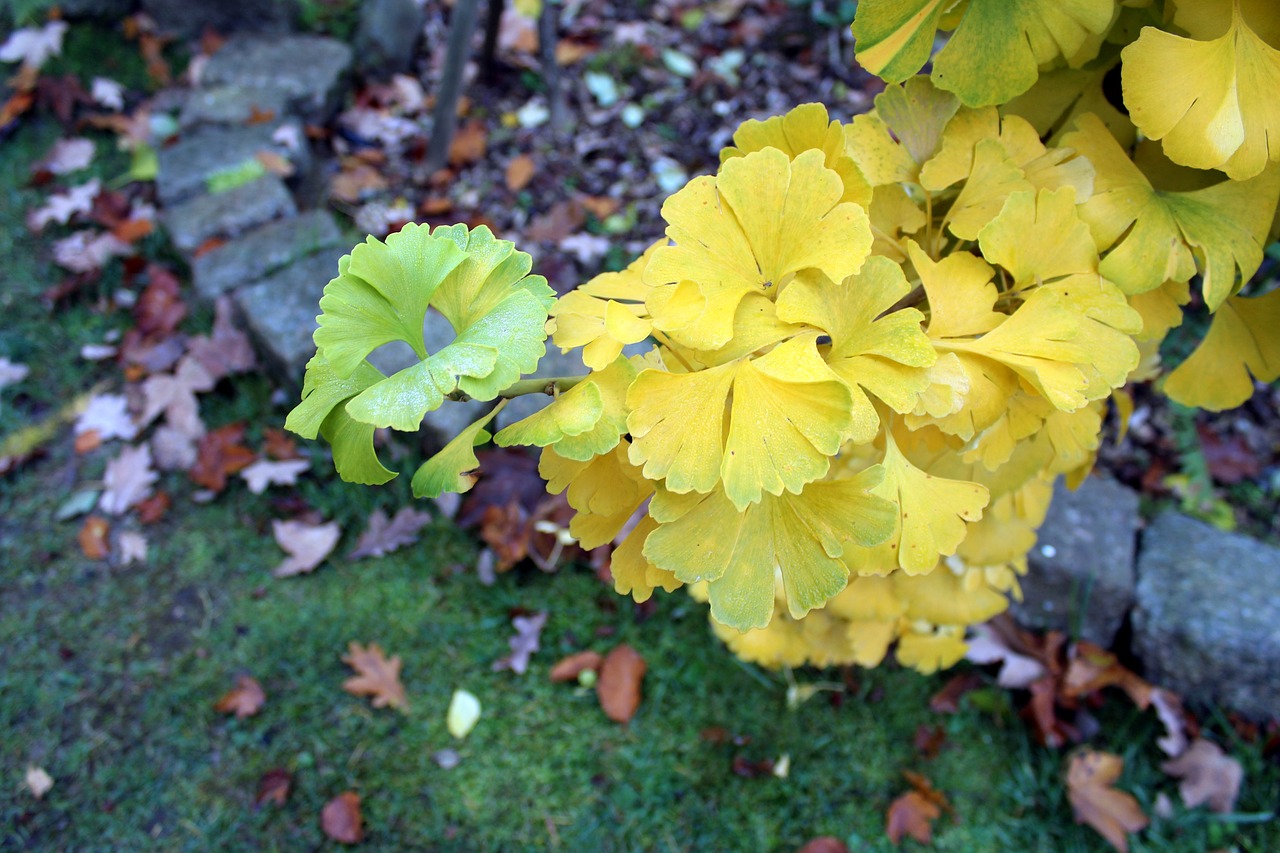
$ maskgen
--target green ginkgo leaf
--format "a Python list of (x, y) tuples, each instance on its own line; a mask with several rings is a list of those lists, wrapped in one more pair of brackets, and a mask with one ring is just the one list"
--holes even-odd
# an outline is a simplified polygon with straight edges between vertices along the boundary
[[(360, 423), (409, 431), (416, 429), (427, 412), (439, 407), (454, 391), (479, 400), (492, 400), (523, 373), (532, 373), (545, 350), (545, 320), (554, 295), (542, 277), (528, 275), (532, 260), (508, 241), (498, 240), (485, 226), (472, 230), (460, 225), (430, 229), (412, 223), (383, 242), (371, 237), (339, 262), (339, 275), (325, 287), (315, 340), (336, 378), (348, 379), (377, 347), (399, 340), (409, 345), (420, 360), (395, 374), (368, 385), (347, 402), (347, 414)], [(423, 330), (428, 310), (436, 310), (448, 320), (458, 336), (437, 352), (428, 352)]]
[(446, 492), (464, 493), (470, 490), (476, 481), (476, 471), (480, 464), (474, 448), (488, 442), (492, 436), (485, 428), (508, 401), (503, 400), (486, 415), (464, 429), (441, 450), (421, 465), (415, 473), (412, 482), (413, 494), (419, 498), (435, 498)]
[(373, 445), (374, 426), (351, 419), (343, 405), (350, 399), (385, 378), (381, 371), (362, 361), (351, 374), (344, 378), (337, 375), (322, 353), (317, 353), (307, 365), (301, 402), (289, 414), (285, 423), (286, 428), (304, 437), (313, 439), (319, 434), (332, 444), (335, 467), (344, 480), (370, 485), (379, 485), (392, 479), (397, 475), (383, 466), (378, 460)]

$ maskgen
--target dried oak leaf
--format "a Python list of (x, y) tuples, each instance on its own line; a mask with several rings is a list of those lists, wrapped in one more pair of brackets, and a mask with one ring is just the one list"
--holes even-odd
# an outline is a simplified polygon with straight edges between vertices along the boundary
[(199, 438), (204, 432), (204, 425), (199, 416), (199, 405), (195, 394), (210, 391), (216, 382), (201, 363), (188, 356), (182, 358), (173, 374), (160, 374), (149, 376), (141, 385), (145, 406), (139, 421), (140, 426), (146, 426), (163, 412), (168, 425), (191, 439)]
[(215, 381), (225, 376), (246, 371), (254, 367), (256, 362), (254, 351), (248, 337), (234, 322), (234, 311), (230, 298), (224, 295), (215, 302), (215, 320), (210, 334), (194, 336), (188, 344), (188, 354), (203, 366), (210, 377)]
[(197, 446), (197, 460), (188, 472), (191, 479), (198, 484), (214, 492), (221, 492), (226, 486), (228, 475), (236, 473), (251, 464), (256, 458), (256, 454), (240, 443), (246, 427), (241, 423), (233, 423), (207, 433), (201, 437)]
[(372, 696), (373, 707), (392, 707), (408, 713), (409, 704), (399, 677), (401, 665), (400, 656), (394, 656), (388, 659), (378, 644), (372, 643), (366, 648), (353, 641), (349, 645), (349, 653), (342, 658), (358, 675), (343, 682), (343, 689), (352, 694)]
[(598, 671), (602, 664), (603, 658), (597, 651), (587, 650), (570, 655), (557, 662), (552, 668), (549, 675), (551, 681), (556, 682), (576, 681), (583, 671)]
[(1067, 773), (1067, 792), (1077, 822), (1087, 824), (1101, 834), (1114, 849), (1123, 853), (1128, 851), (1127, 834), (1141, 830), (1149, 821), (1132, 795), (1112, 787), (1123, 771), (1124, 761), (1117, 755), (1089, 750), (1084, 750), (1072, 756)]
[(282, 768), (274, 768), (264, 773), (259, 782), (259, 787), (254, 799), (254, 805), (256, 809), (269, 802), (281, 807), (286, 803), (292, 787), (293, 777), (288, 771)]
[(1163, 771), (1180, 780), (1179, 790), (1185, 805), (1190, 809), (1206, 803), (1212, 812), (1225, 813), (1233, 812), (1243, 778), (1243, 770), (1239, 761), (1225, 754), (1215, 743), (1202, 739), (1196, 739), (1182, 755), (1161, 765)]
[(97, 560), (105, 559), (110, 553), (108, 538), (110, 526), (106, 519), (98, 516), (89, 516), (84, 522), (78, 534), (78, 543), (83, 554), (90, 559)]
[(620, 723), (628, 723), (638, 709), (642, 695), (642, 683), (647, 667), (643, 657), (628, 645), (624, 644), (613, 649), (603, 660), (596, 685), (597, 694), (602, 710), (610, 719)]
[(109, 394), (99, 394), (90, 398), (87, 405), (77, 418), (74, 428), (75, 435), (81, 435), (91, 431), (96, 432), (101, 441), (118, 438), (127, 441), (131, 440), (137, 435), (138, 427), (129, 415), (127, 399), (123, 395)]
[(266, 697), (262, 687), (252, 676), (242, 675), (237, 680), (236, 686), (221, 697), (215, 705), (215, 710), (220, 713), (234, 713), (237, 719), (244, 719), (255, 715), (262, 707), (265, 702)]
[(287, 521), (273, 520), (273, 533), (277, 542), (289, 555), (273, 572), (274, 577), (287, 577), (311, 572), (332, 552), (342, 534), (337, 522), (313, 525), (298, 521)]
[(326, 836), (340, 844), (358, 844), (363, 838), (363, 829), (359, 795), (351, 790), (340, 794), (325, 805), (321, 814), (321, 827)]
[(431, 516), (427, 513), (416, 510), (411, 507), (402, 507), (389, 521), (385, 512), (379, 508), (370, 515), (367, 528), (361, 535), (354, 550), (348, 555), (348, 559), (360, 559), (366, 557), (380, 557), (417, 542), (419, 531), (431, 521)]
[(107, 463), (104, 479), (105, 488), (97, 505), (108, 514), (120, 515), (150, 496), (159, 476), (151, 467), (151, 454), (149, 446), (145, 444), (137, 447), (124, 447), (116, 458)]
[(152, 263), (147, 266), (148, 285), (139, 297), (134, 309), (136, 326), (143, 336), (150, 338), (170, 336), (187, 314), (187, 306), (181, 297), (178, 279), (170, 270), (158, 264)]
[(1138, 708), (1144, 710), (1151, 704), (1153, 687), (1119, 662), (1115, 655), (1092, 643), (1082, 641), (1074, 647), (1063, 678), (1060, 694), (1063, 698), (1075, 701), (1107, 686), (1115, 686), (1125, 691)]
[(944, 686), (931, 697), (929, 703), (930, 710), (936, 713), (954, 714), (958, 712), (960, 699), (967, 693), (979, 688), (984, 684), (982, 678), (977, 672), (966, 672), (954, 676), (948, 680)]

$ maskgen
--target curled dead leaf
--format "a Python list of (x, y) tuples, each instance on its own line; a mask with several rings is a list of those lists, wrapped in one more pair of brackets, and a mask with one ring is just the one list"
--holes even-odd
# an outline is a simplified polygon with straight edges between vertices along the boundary
[(292, 787), (293, 776), (285, 768), (274, 768), (264, 773), (259, 782), (258, 790), (254, 800), (255, 808), (261, 807), (264, 803), (273, 803), (278, 806), (283, 806), (286, 802)]
[(1090, 750), (1083, 750), (1072, 756), (1067, 773), (1067, 792), (1077, 822), (1087, 824), (1101, 834), (1114, 849), (1123, 853), (1128, 851), (1128, 833), (1136, 832), (1147, 826), (1149, 821), (1132, 795), (1113, 787), (1124, 767), (1124, 760), (1118, 755)]
[(603, 661), (602, 657), (598, 652), (587, 650), (570, 655), (562, 659), (553, 666), (549, 676), (551, 681), (556, 682), (577, 681), (582, 671), (598, 671)]
[(1180, 780), (1179, 790), (1185, 805), (1190, 809), (1205, 804), (1214, 812), (1225, 813), (1233, 812), (1243, 778), (1243, 770), (1239, 761), (1225, 754), (1215, 743), (1202, 739), (1197, 739), (1178, 757), (1161, 765), (1163, 771)]
[(886, 816), (886, 835), (896, 846), (904, 836), (908, 836), (923, 844), (930, 844), (932, 840), (932, 822), (942, 815), (939, 807), (917, 791), (912, 790), (901, 795), (891, 803)]
[(106, 519), (98, 516), (89, 516), (84, 522), (78, 534), (78, 543), (83, 554), (90, 559), (97, 560), (105, 559), (111, 553), (108, 538), (110, 530), (110, 526)]
[(360, 796), (352, 791), (346, 791), (329, 801), (324, 807), (321, 814), (321, 827), (326, 836), (340, 844), (358, 844), (363, 838), (363, 825), (360, 804)]
[(636, 712), (642, 697), (642, 683), (647, 667), (641, 655), (629, 646), (624, 644), (613, 649), (602, 662), (596, 688), (601, 708), (610, 719), (622, 723), (628, 723)]

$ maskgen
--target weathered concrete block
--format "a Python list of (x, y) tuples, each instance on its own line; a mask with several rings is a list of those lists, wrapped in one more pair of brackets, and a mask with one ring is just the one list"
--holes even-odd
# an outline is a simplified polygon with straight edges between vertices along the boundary
[(1169, 511), (1156, 519), (1144, 534), (1138, 562), (1137, 603), (1133, 614), (1134, 648), (1144, 664), (1147, 678), (1194, 701), (1214, 701), (1257, 718), (1280, 715), (1280, 549), (1242, 535), (1223, 532), (1206, 523)]
[[(223, 293), (244, 285), (251, 284), (285, 266), (318, 251), (332, 249), (325, 257), (340, 255), (337, 250), (345, 247), (342, 235), (328, 211), (313, 210), (294, 217), (275, 221), (259, 227), (218, 248), (195, 259), (192, 264), (194, 286), (201, 298), (211, 301)], [(337, 274), (336, 263), (330, 270), (330, 279)]]
[[(228, 127), (211, 126), (202, 128), (184, 137), (176, 144), (159, 150), (158, 157), (157, 193), (162, 204), (167, 206), (206, 191), (210, 180), (220, 175), (236, 171), (257, 162), (259, 153), (267, 152), (283, 157), (300, 169), (306, 169), (309, 152), (305, 145), (293, 148), (272, 138), (281, 123), (252, 126)], [(305, 140), (299, 127), (289, 135)]]
[(245, 37), (231, 40), (209, 60), (201, 79), (208, 85), (234, 86), (250, 90), (271, 88), (283, 92), (291, 108), (310, 120), (324, 119), (337, 105), (342, 79), (352, 65), (353, 53), (349, 46), (334, 39), (309, 35), (293, 35), (280, 38)]
[(281, 216), (293, 216), (296, 212), (296, 205), (289, 191), (281, 179), (272, 174), (222, 193), (199, 196), (172, 206), (166, 206), (160, 215), (161, 221), (176, 247), (186, 253), (192, 252), (211, 237), (233, 236)]
[(422, 33), (426, 15), (424, 6), (414, 0), (366, 0), (361, 7), (359, 25), (355, 41), (357, 62), (363, 70), (377, 74), (388, 74), (404, 71), (409, 68)]
[(184, 103), (179, 118), (179, 124), (184, 130), (202, 124), (243, 125), (259, 117), (269, 114), (278, 118), (284, 115), (287, 105), (287, 98), (285, 92), (275, 87), (247, 88), (239, 86), (216, 86), (211, 88), (199, 89), (191, 92)]
[(300, 386), (305, 366), (315, 351), (312, 335), (317, 327), (316, 318), (320, 312), (318, 304), (325, 285), (335, 276), (337, 260), (343, 251), (317, 252), (282, 269), (255, 284), (233, 291), (233, 299), (258, 347), (264, 363), (280, 377), (296, 386)]
[(1021, 582), (1025, 600), (1012, 606), (1013, 616), (1033, 628), (1063, 630), (1109, 648), (1133, 602), (1135, 545), (1139, 524), (1138, 495), (1115, 481), (1090, 476), (1074, 493), (1059, 482), (1036, 545), (1028, 555), (1029, 573)]

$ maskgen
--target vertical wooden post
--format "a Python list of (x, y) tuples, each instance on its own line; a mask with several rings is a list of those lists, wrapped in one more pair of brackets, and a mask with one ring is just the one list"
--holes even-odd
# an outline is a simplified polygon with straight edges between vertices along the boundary
[(456, 125), (457, 107), (461, 92), (464, 71), (470, 52), (471, 41), (477, 23), (479, 0), (456, 0), (453, 9), (447, 43), (446, 59), (435, 106), (427, 158), (427, 166), (430, 171), (438, 170), (446, 164), (450, 145)]

